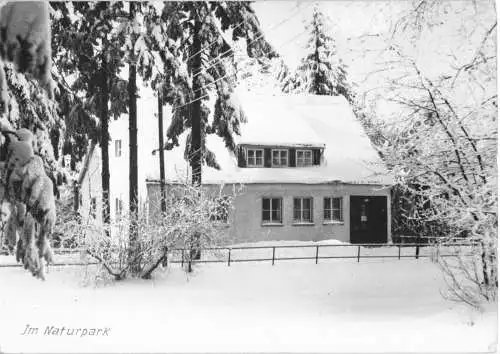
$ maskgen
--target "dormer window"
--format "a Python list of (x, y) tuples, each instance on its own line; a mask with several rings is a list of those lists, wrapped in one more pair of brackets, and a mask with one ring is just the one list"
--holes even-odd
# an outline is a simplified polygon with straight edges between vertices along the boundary
[(296, 153), (296, 166), (299, 167), (312, 166), (313, 162), (313, 155), (312, 150), (297, 150)]
[(264, 165), (264, 150), (262, 149), (248, 149), (247, 152), (247, 166), (250, 167), (263, 167)]
[(288, 165), (288, 150), (286, 149), (273, 149), (272, 152), (272, 166), (275, 167), (287, 167)]
[(244, 144), (237, 147), (236, 156), (237, 154), (237, 163), (239, 168), (257, 168), (285, 168), (283, 167), (297, 168), (313, 166), (321, 166), (324, 147), (301, 145), (294, 146), (278, 145), (250, 145)]

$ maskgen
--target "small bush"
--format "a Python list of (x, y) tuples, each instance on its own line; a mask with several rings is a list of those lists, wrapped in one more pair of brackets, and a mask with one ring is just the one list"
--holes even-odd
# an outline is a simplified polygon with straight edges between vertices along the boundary
[[(166, 265), (169, 251), (175, 248), (181, 248), (192, 251), (183, 253), (186, 261), (186, 270), (191, 271), (191, 260), (195, 258), (200, 249), (210, 247), (220, 246), (228, 241), (226, 229), (227, 218), (233, 205), (234, 196), (222, 195), (222, 187), (216, 191), (208, 191), (200, 187), (194, 187), (190, 185), (179, 185), (169, 190), (169, 194), (166, 198), (166, 211), (161, 212), (160, 208), (153, 205), (148, 206), (159, 211), (150, 213), (143, 207), (136, 218), (132, 218), (128, 213), (116, 218), (108, 225), (98, 225), (93, 217), (89, 217), (66, 223), (66, 234), (72, 234), (72, 242), (76, 242), (82, 250), (82, 258), (86, 261), (98, 262), (99, 266), (94, 265), (87, 270), (95, 275), (96, 280), (111, 276), (115, 281), (130, 277), (150, 278), (152, 274), (158, 267)], [(132, 241), (129, 236), (133, 231), (137, 231), (138, 239)]]

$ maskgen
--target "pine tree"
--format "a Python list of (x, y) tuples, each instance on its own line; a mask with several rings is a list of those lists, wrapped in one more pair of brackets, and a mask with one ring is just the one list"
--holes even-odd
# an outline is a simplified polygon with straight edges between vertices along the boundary
[[(52, 64), (51, 55), (51, 36), (49, 16), (49, 5), (45, 2), (19, 2), (11, 1), (0, 5), (0, 29), (2, 34), (0, 41), (0, 56), (2, 61), (13, 63), (16, 70), (38, 80), (47, 90), (49, 97), (53, 99), (53, 83), (51, 77), (51, 68)], [(0, 65), (0, 84), (1, 92), (0, 96), (3, 101), (6, 97), (6, 87), (4, 78), (5, 74), (1, 71), (2, 67)]]
[[(137, 223), (138, 213), (138, 161), (137, 132), (137, 87), (136, 83), (137, 75), (137, 66), (135, 50), (129, 50), (128, 56), (129, 74), (128, 88), (129, 108), (129, 209), (131, 222), (129, 227), (130, 249), (131, 250), (130, 257), (132, 266), (136, 269), (133, 270), (137, 272), (140, 260), (136, 258), (139, 253), (136, 244), (139, 236), (139, 232)], [(133, 2), (129, 2), (129, 19), (134, 29), (136, 19), (136, 7), (141, 6)], [(129, 32), (129, 39), (134, 48), (138, 38), (136, 31)]]
[[(7, 89), (7, 97), (4, 116), (2, 123), (15, 129), (20, 128), (26, 128), (33, 132), (36, 140), (36, 151), (42, 158), (47, 174), (54, 180), (61, 171), (58, 168), (56, 160), (61, 149), (61, 144), (57, 141), (53, 141), (52, 136), (64, 134), (65, 128), (65, 123), (58, 113), (56, 103), (48, 97), (44, 89), (37, 80), (24, 74), (17, 72), (11, 64), (4, 64), (3, 69), (5, 73), (5, 77)], [(5, 151), (1, 151), (1, 159), (6, 157)]]
[[(57, 111), (57, 105), (53, 99), (54, 88), (51, 76), (51, 62), (49, 7), (46, 3), (27, 2), (25, 3), (9, 2), (0, 6), (0, 28), (3, 34), (0, 40), (0, 102), (0, 110), (3, 115), (1, 124), (15, 129), (20, 128), (28, 128), (35, 136), (37, 147), (36, 151), (43, 159), (46, 171), (54, 181), (59, 172), (56, 162), (61, 146), (58, 137), (65, 131), (65, 125)], [(4, 145), (0, 154), (2, 159), (6, 157)]]
[(302, 59), (294, 74), (288, 75), (281, 79), (283, 92), (290, 93), (310, 93), (320, 95), (342, 95), (352, 104), (354, 100), (354, 94), (347, 78), (347, 66), (339, 56), (334, 38), (331, 36), (330, 21), (322, 12), (317, 3), (313, 8), (312, 19), (305, 28), (309, 30), (309, 38), (307, 46), (308, 54)]
[[(165, 102), (173, 106), (173, 119), (167, 130), (167, 141), (165, 146), (168, 150), (179, 145), (179, 135), (190, 129), (185, 149), (185, 158), (190, 161), (193, 183), (200, 184), (202, 163), (219, 169), (215, 154), (206, 147), (205, 141), (208, 134), (215, 134), (222, 138), (230, 151), (235, 151), (234, 134), (239, 134), (241, 122), (245, 119), (242, 110), (230, 99), (235, 83), (235, 75), (232, 63), (232, 48), (222, 35), (221, 31), (231, 33), (233, 42), (243, 38), (247, 43), (247, 54), (251, 57), (276, 55), (269, 44), (264, 40), (256, 15), (248, 2), (166, 2), (162, 11), (161, 18), (166, 27), (164, 32), (168, 38), (165, 52), (161, 56), (164, 65), (164, 72), (153, 80), (153, 87), (160, 89)], [(209, 99), (212, 95), (215, 99), (215, 106), (209, 106)], [(213, 111), (213, 121), (209, 123), (209, 115)]]
[[(123, 66), (123, 49), (126, 38), (118, 31), (112, 31), (126, 15), (121, 2), (99, 2), (95, 3), (85, 2), (65, 3), (53, 2), (52, 7), (56, 11), (52, 22), (53, 34), (53, 52), (56, 69), (59, 73), (57, 82), (63, 103), (62, 110), (69, 128), (65, 140), (76, 146), (75, 150), (83, 150), (80, 144), (87, 145), (89, 140), (100, 142), (102, 154), (103, 222), (110, 223), (109, 183), (109, 134), (108, 129), (110, 116), (117, 118), (123, 113), (127, 112), (127, 97), (124, 89), (128, 83), (118, 76)], [(65, 82), (63, 75), (72, 75), (75, 79), (71, 85)]]

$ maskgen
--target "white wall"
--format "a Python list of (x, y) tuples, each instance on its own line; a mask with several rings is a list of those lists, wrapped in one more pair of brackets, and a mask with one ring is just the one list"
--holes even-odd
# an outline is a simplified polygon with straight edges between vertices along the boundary
[[(138, 186), (139, 200), (141, 207), (146, 206), (147, 192), (145, 180), (147, 172), (159, 167), (159, 159), (158, 154), (152, 156), (152, 151), (158, 148), (158, 121), (156, 117), (157, 111), (157, 99), (150, 88), (141, 87), (137, 110), (138, 124)], [(111, 217), (114, 218), (116, 214), (116, 197), (123, 201), (123, 209), (126, 213), (129, 208), (129, 146), (128, 115), (124, 114), (118, 120), (110, 119), (109, 130), (110, 136), (109, 149), (110, 183)], [(101, 181), (101, 148), (97, 145), (89, 169), (81, 187), (82, 197), (82, 215), (87, 214), (90, 207), (90, 198), (97, 195), (99, 202), (102, 194)], [(121, 140), (121, 156), (117, 157), (115, 153), (115, 140)], [(98, 221), (102, 220), (100, 203), (98, 203)], [(165, 137), (168, 120), (165, 118), (163, 133)], [(169, 117), (168, 108), (164, 107), (164, 116)], [(138, 86), (142, 85), (138, 81)]]
[[(383, 196), (387, 198), (387, 241), (391, 242), (390, 188), (377, 185), (329, 184), (277, 184), (250, 184), (244, 185), (242, 190), (237, 193), (234, 202), (234, 210), (230, 213), (229, 226), (227, 230), (229, 238), (235, 242), (273, 241), (284, 240), (317, 241), (327, 239), (335, 239), (350, 243), (350, 196), (360, 195), (367, 196)], [(262, 225), (262, 197), (283, 197), (283, 224), (278, 226)], [(313, 218), (314, 222), (310, 225), (295, 225), (292, 220), (293, 204), (293, 197), (314, 197)], [(324, 223), (323, 216), (323, 197), (342, 197), (343, 203), (343, 222), (333, 223)], [(158, 217), (159, 195), (159, 183), (149, 182), (148, 187), (151, 204), (150, 217)], [(233, 195), (233, 187), (241, 187), (228, 184), (224, 186), (223, 193), (227, 195)], [(205, 186), (216, 190), (221, 186), (213, 185)], [(167, 193), (171, 186), (167, 185)]]

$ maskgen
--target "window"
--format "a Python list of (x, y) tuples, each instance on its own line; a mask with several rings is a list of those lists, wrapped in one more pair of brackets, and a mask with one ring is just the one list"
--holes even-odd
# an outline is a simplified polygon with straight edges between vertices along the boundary
[(313, 223), (313, 198), (294, 198), (293, 211), (293, 219), (294, 223)]
[(288, 150), (284, 149), (273, 149), (272, 152), (272, 165), (278, 167), (284, 167), (288, 166)]
[(121, 217), (123, 210), (123, 204), (121, 199), (117, 198), (115, 200), (115, 214), (117, 219)]
[(94, 196), (92, 199), (91, 197), (90, 208), (90, 216), (95, 219), (96, 219), (97, 215), (97, 200)]
[(324, 199), (324, 221), (331, 222), (343, 222), (343, 217), (342, 198), (340, 197), (328, 197)]
[(312, 150), (297, 150), (296, 153), (296, 167), (312, 166), (313, 163)]
[(210, 217), (212, 221), (219, 221), (225, 223), (229, 222), (228, 221), (230, 208), (231, 206), (231, 201), (229, 197), (227, 196), (223, 196), (216, 198), (215, 203), (216, 203), (214, 211)]
[(252, 167), (263, 167), (264, 163), (263, 153), (263, 149), (248, 149), (247, 152), (247, 166)]
[(122, 141), (120, 140), (115, 140), (115, 157), (120, 157), (121, 155), (121, 151), (122, 143), (121, 145)]
[(262, 219), (264, 224), (282, 224), (282, 198), (262, 198)]

